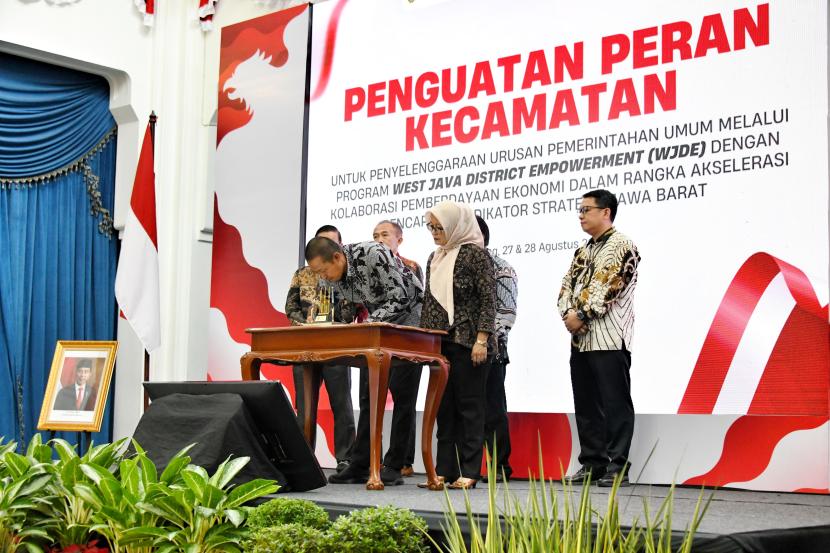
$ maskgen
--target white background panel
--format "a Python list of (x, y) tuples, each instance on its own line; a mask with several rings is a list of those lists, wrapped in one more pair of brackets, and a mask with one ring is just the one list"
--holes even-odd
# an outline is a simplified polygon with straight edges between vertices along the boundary
[[(770, 2), (769, 45), (725, 53), (634, 70), (629, 62), (619, 64), (609, 76), (600, 73), (601, 37), (683, 20), (691, 22), (695, 41), (705, 14), (720, 13), (731, 38), (733, 10), (745, 7), (755, 16), (757, 2), (669, 3), (643, 0), (633, 3), (601, 2), (583, 6), (568, 2), (533, 0), (506, 3), (489, 0), (409, 3), (403, 0), (350, 1), (341, 14), (328, 87), (310, 106), (307, 232), (329, 222), (339, 227), (346, 242), (367, 241), (376, 222), (385, 218), (422, 216), (423, 210), (334, 219), (331, 209), (432, 195), (426, 192), (394, 197), (390, 186), (403, 178), (332, 187), (333, 175), (496, 151), (631, 131), (658, 129), (660, 141), (504, 163), (486, 163), (485, 170), (684, 143), (706, 140), (708, 152), (700, 162), (788, 152), (789, 166), (692, 178), (693, 161), (665, 162), (661, 166), (683, 164), (686, 178), (622, 185), (624, 171), (657, 167), (647, 163), (557, 176), (566, 179), (616, 173), (621, 183), (611, 189), (618, 194), (649, 190), (652, 202), (620, 206), (617, 227), (636, 241), (642, 256), (636, 300), (636, 322), (632, 372), (634, 404), (639, 413), (676, 413), (717, 308), (736, 271), (751, 254), (764, 251), (798, 267), (808, 276), (822, 304), (827, 303), (827, 145), (826, 2)], [(573, 86), (582, 118), (587, 104), (579, 95), (579, 86), (631, 77), (637, 84), (645, 74), (677, 71), (677, 110), (614, 120), (605, 118), (610, 92), (600, 99), (601, 121), (551, 130), (526, 130), (519, 135), (407, 152), (404, 145), (406, 117), (470, 105), (482, 108), (490, 102), (549, 92)], [(554, 46), (584, 41), (584, 79), (460, 102), (367, 118), (363, 112), (344, 122), (345, 90), (465, 64), (471, 73), (474, 63), (545, 48), (550, 60)], [(509, 406), (523, 411), (566, 412), (573, 410), (568, 368), (568, 335), (556, 317), (555, 299), (574, 250), (541, 253), (504, 255), (518, 271), (520, 282), (518, 318), (510, 339), (512, 364), (507, 382)], [(574, 210), (561, 213), (490, 219), (491, 247), (543, 242), (583, 241)], [(718, 119), (787, 108), (786, 124), (719, 132)], [(777, 131), (780, 145), (741, 151), (711, 153), (712, 139), (737, 137)], [(401, 253), (424, 264), (434, 245), (423, 227), (405, 228)], [(325, 32), (334, 2), (315, 5), (312, 74), (320, 75)], [(656, 202), (656, 188), (707, 182), (703, 198)], [(388, 183), (390, 197), (350, 201), (337, 200), (337, 191), (371, 187)], [(664, 138), (672, 126), (712, 121), (713, 131), (697, 136)], [(541, 197), (476, 203), (473, 208), (491, 208), (510, 203), (533, 203)], [(777, 336), (781, 322), (774, 317), (754, 323), (769, 326), (762, 339)], [(504, 183), (458, 187), (450, 192), (504, 188)], [(743, 413), (741, 401), (718, 406), (728, 413)], [(578, 197), (585, 191), (565, 191), (551, 199)], [(545, 179), (525, 178), (509, 184), (535, 183)], [(441, 173), (466, 175), (466, 169)]]

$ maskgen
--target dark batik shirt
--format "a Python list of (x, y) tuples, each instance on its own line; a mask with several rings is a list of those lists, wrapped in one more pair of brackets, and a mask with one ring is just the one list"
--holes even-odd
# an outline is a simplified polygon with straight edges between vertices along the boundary
[(404, 267), (408, 269), (414, 273), (419, 282), (423, 283), (423, 273), (422, 269), (418, 263), (413, 260), (404, 257), (397, 254), (396, 259), (400, 261)]
[(358, 306), (363, 305), (369, 313), (365, 322), (385, 322), (416, 327), (420, 321), (423, 298), (423, 287), (411, 271), (401, 268), (393, 257), (392, 252), (385, 245), (371, 241), (361, 243), (344, 245), (343, 249), (347, 264), (346, 272), (340, 281), (332, 283), (343, 313), (357, 312)]
[(495, 331), (496, 303), (496, 287), (494, 266), (490, 255), (483, 249), (471, 244), (461, 245), (455, 264), (453, 278), (454, 320), (450, 326), (447, 311), (441, 306), (429, 290), (432, 253), (427, 264), (427, 282), (424, 295), (424, 305), (420, 327), (430, 329), (447, 330), (451, 341), (470, 348), (474, 345), (479, 331), (489, 333), (488, 351), (492, 354), (496, 352)]

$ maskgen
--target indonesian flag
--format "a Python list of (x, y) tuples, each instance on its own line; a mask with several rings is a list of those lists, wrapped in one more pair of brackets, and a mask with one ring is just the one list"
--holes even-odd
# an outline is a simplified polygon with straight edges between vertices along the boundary
[(219, 0), (198, 0), (199, 4), (198, 11), (198, 15), (200, 19), (200, 26), (203, 31), (209, 31), (213, 29), (213, 17), (215, 13), (215, 5)]
[(154, 155), (150, 125), (148, 124), (141, 151), (131, 196), (130, 209), (126, 220), (115, 282), (115, 294), (122, 313), (128, 321), (148, 352), (155, 350), (160, 344), (160, 329), (159, 272), (155, 198)]
[(152, 27), (154, 23), (155, 7), (155, 0), (133, 0), (137, 8), (143, 15), (143, 22), (145, 26)]

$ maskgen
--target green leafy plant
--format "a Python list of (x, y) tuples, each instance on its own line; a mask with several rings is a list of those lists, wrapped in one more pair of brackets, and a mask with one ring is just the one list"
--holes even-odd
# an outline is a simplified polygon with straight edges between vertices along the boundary
[(332, 544), (328, 535), (321, 529), (299, 523), (281, 523), (274, 526), (257, 528), (253, 530), (251, 536), (245, 541), (244, 550), (250, 553), (326, 553), (339, 550)]
[[(187, 452), (190, 446), (177, 453), (160, 475), (140, 445), (127, 439), (93, 447), (83, 456), (78, 456), (73, 446), (64, 440), (53, 440), (47, 445), (35, 434), (24, 455), (16, 453), (17, 443), (0, 443), (0, 553), (42, 553), (46, 551), (102, 553), (106, 551), (104, 539), (113, 553), (139, 553), (185, 551), (189, 553), (228, 552), (240, 551), (240, 542), (250, 533), (243, 524), (250, 509), (245, 504), (279, 489), (275, 481), (255, 480), (233, 488), (230, 483), (249, 460), (245, 457), (226, 460), (211, 477), (203, 468), (192, 465)], [(128, 443), (132, 443), (136, 453), (128, 457), (126, 453)]]
[[(457, 514), (448, 495), (445, 494), (446, 506), (443, 526), (446, 542), (443, 546), (432, 541), (436, 548), (447, 553), (528, 553), (541, 551), (553, 553), (672, 553), (672, 518), (673, 486), (653, 517), (649, 513), (647, 502), (644, 498), (645, 524), (635, 520), (630, 529), (624, 530), (619, 517), (619, 478), (610, 490), (604, 516), (592, 507), (590, 486), (584, 485), (579, 495), (575, 494), (572, 486), (566, 484), (562, 493), (551, 481), (547, 481), (541, 468), (540, 480), (530, 480), (528, 499), (523, 503), (510, 494), (508, 483), (496, 488), (495, 479), (490, 479), (488, 486), (488, 513), (480, 516), (473, 514), (471, 503), (465, 489), (465, 512), (470, 525), (469, 547)], [(711, 495), (705, 501), (702, 490), (693, 517), (676, 551), (680, 553), (690, 553), (693, 538), (712, 499)], [(495, 474), (495, 462), (492, 457), (488, 461), (490, 474)], [(499, 492), (504, 493), (503, 508), (499, 509)], [(540, 454), (539, 466), (543, 467)]]
[(252, 510), (248, 517), (247, 524), (249, 528), (254, 529), (272, 527), (277, 525), (294, 523), (321, 530), (327, 529), (331, 523), (327, 512), (321, 507), (311, 501), (292, 498), (277, 498), (261, 504)]
[(127, 533), (137, 529), (157, 529), (162, 517), (152, 509), (148, 508), (164, 497), (163, 486), (180, 478), (179, 473), (191, 460), (185, 455), (187, 447), (173, 457), (160, 478), (155, 466), (138, 444), (132, 442), (137, 452), (133, 457), (121, 459), (115, 472), (88, 459), (78, 466), (89, 482), (75, 482), (74, 491), (92, 511), (92, 523), (90, 530), (106, 538), (112, 553), (149, 553), (152, 548), (152, 538), (130, 539)]
[(79, 456), (74, 447), (65, 440), (55, 439), (50, 442), (59, 457), (53, 464), (53, 479), (50, 485), (55, 499), (53, 505), (56, 517), (56, 524), (51, 536), (60, 548), (67, 550), (73, 546), (79, 546), (92, 542), (94, 537), (91, 533), (93, 509), (91, 505), (84, 501), (81, 496), (75, 493), (75, 485), (79, 483), (89, 485), (93, 484), (92, 480), (84, 474), (80, 464), (92, 464), (113, 471), (124, 456), (128, 439), (125, 438), (114, 443), (92, 446), (83, 457)]
[(51, 467), (51, 449), (42, 443), (40, 436), (36, 435), (29, 445), (25, 455), (15, 453), (17, 443), (11, 442), (0, 446), (0, 552), (9, 553), (24, 550), (30, 553), (42, 553), (49, 540), (50, 530), (54, 528), (56, 521), (52, 507), (54, 497), (49, 492), (48, 485), (52, 479)]
[(427, 526), (425, 521), (409, 510), (390, 506), (372, 507), (354, 511), (348, 515), (339, 517), (331, 527), (330, 536), (332, 546), (331, 550), (346, 553), (376, 553), (385, 552), (412, 553), (425, 553), (429, 551), (426, 539)]
[(323, 553), (331, 550), (329, 537), (326, 532), (331, 526), (328, 514), (323, 508), (308, 500), (289, 498), (277, 498), (259, 505), (248, 514), (247, 525), (252, 534), (244, 543), (245, 551), (260, 553)]
[(181, 450), (171, 461), (157, 483), (149, 485), (153, 493), (135, 503), (135, 508), (145, 516), (154, 516), (156, 524), (135, 525), (120, 532), (119, 544), (149, 546), (156, 552), (185, 551), (189, 553), (230, 552), (241, 551), (240, 544), (248, 535), (247, 529), (242, 527), (247, 511), (245, 504), (260, 497), (277, 491), (278, 485), (272, 480), (256, 479), (229, 490), (229, 483), (250, 459), (246, 457), (228, 459), (220, 465), (214, 475), (209, 476), (203, 468), (188, 464), (190, 460), (185, 450)]

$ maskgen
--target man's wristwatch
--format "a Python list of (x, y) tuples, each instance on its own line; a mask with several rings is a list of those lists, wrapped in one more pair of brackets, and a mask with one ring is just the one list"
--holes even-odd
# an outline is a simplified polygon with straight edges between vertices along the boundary
[(587, 318), (586, 314), (581, 310), (577, 310), (576, 313), (577, 318), (581, 321), (585, 321)]
[(487, 347), (487, 341), (485, 340), (476, 340), (475, 344)]

